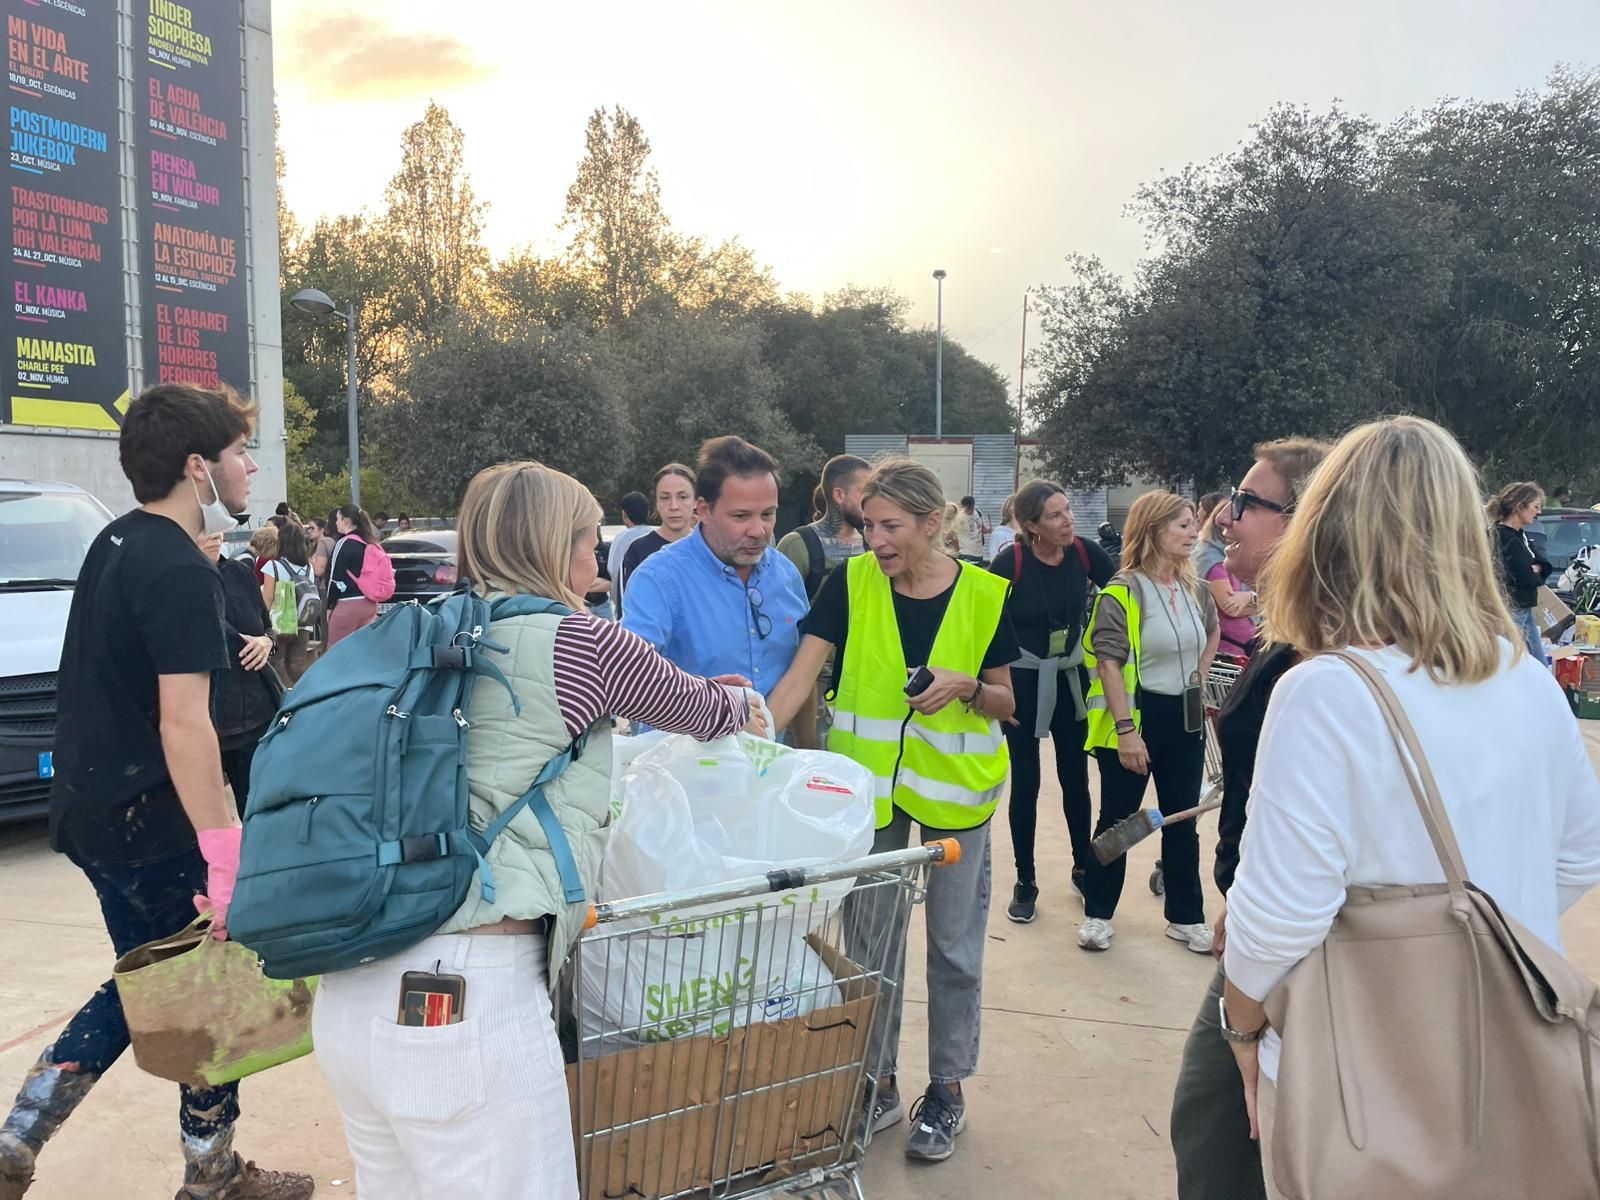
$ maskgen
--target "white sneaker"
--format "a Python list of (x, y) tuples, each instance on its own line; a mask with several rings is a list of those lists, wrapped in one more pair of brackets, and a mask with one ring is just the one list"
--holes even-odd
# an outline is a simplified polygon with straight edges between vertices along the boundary
[(1168, 938), (1185, 943), (1188, 950), (1202, 954), (1210, 954), (1213, 946), (1213, 930), (1205, 923), (1191, 924), (1182, 924), (1168, 923), (1165, 933)]
[(1082, 924), (1078, 932), (1078, 943), (1084, 950), (1104, 951), (1109, 949), (1114, 931), (1109, 921), (1099, 918), (1087, 918)]

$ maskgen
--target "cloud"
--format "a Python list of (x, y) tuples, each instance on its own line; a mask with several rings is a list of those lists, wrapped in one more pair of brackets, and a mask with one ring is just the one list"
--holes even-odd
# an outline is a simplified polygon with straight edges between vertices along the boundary
[(292, 46), (291, 73), (315, 82), (324, 96), (352, 99), (406, 99), (482, 81), (494, 73), (494, 67), (481, 61), (472, 47), (453, 35), (431, 32), (406, 32), (391, 27), (381, 19), (353, 12), (313, 16), (297, 26), (290, 40)]

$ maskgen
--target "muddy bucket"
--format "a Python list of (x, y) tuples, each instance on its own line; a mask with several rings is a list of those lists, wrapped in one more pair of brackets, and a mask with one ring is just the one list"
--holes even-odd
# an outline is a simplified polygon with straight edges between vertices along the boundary
[(218, 941), (210, 935), (211, 917), (207, 913), (173, 936), (139, 946), (118, 960), (113, 972), (139, 1066), (150, 1074), (201, 1088), (229, 1082), (305, 1055), (312, 1049), (311, 1010), (317, 979), (274, 980), (264, 976), (258, 955), (236, 942)]

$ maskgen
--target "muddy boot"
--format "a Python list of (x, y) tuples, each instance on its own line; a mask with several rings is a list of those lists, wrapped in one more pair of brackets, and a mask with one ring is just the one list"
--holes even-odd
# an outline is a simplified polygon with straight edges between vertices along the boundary
[(35, 1158), (44, 1145), (81, 1101), (99, 1077), (56, 1065), (51, 1058), (51, 1049), (47, 1049), (28, 1072), (11, 1112), (0, 1129), (0, 1200), (20, 1200), (33, 1180)]
[(206, 1138), (183, 1136), (183, 1144), (186, 1161), (185, 1184), (176, 1194), (175, 1200), (305, 1200), (313, 1194), (315, 1185), (313, 1178), (301, 1174), (266, 1171), (243, 1159), (232, 1150), (233, 1128), (229, 1126)]

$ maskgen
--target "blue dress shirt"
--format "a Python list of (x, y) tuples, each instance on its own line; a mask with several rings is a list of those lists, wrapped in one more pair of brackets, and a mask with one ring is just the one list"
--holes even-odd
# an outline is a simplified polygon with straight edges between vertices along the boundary
[(623, 624), (685, 672), (706, 677), (735, 673), (751, 680), (756, 691), (765, 697), (777, 686), (796, 655), (800, 641), (799, 622), (809, 609), (802, 575), (788, 558), (769, 546), (745, 583), (736, 570), (716, 557), (697, 528), (692, 534), (659, 550), (637, 567), (627, 582)]

